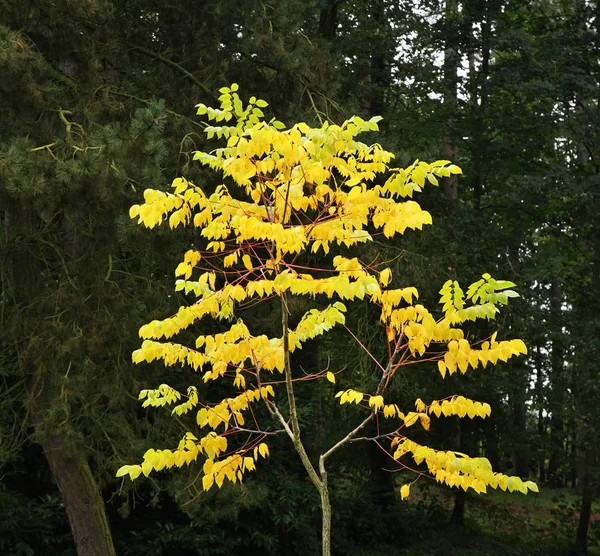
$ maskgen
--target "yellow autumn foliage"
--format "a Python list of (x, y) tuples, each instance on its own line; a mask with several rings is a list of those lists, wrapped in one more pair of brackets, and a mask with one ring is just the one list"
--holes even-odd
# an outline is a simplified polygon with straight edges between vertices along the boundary
[[(375, 143), (363, 143), (358, 137), (378, 130), (379, 116), (366, 120), (356, 116), (339, 125), (325, 123), (317, 128), (301, 123), (288, 127), (276, 120), (267, 121), (262, 110), (268, 103), (253, 97), (244, 105), (234, 85), (221, 89), (219, 109), (198, 104), (198, 113), (211, 122), (205, 130), (208, 138), (221, 140), (221, 146), (210, 152), (196, 152), (194, 159), (221, 174), (224, 182), (209, 192), (181, 177), (173, 181), (171, 192), (146, 189), (143, 203), (131, 207), (130, 216), (149, 229), (165, 223), (172, 229), (185, 225), (197, 229), (205, 242), (204, 250), (187, 250), (175, 271), (175, 290), (193, 296), (191, 303), (165, 319), (152, 321), (140, 328), (141, 346), (132, 356), (134, 363), (160, 361), (202, 372), (203, 381), (229, 381), (236, 394), (216, 402), (201, 401), (194, 385), (184, 395), (165, 384), (139, 394), (144, 406), (171, 406), (175, 415), (195, 413), (198, 437), (189, 431), (174, 449), (148, 450), (140, 465), (124, 465), (116, 474), (136, 479), (139, 475), (185, 465), (203, 457), (203, 489), (242, 480), (245, 473), (255, 470), (258, 458), (270, 455), (265, 438), (280, 431), (262, 430), (250, 406), (262, 402), (273, 416), (282, 416), (277, 397), (291, 353), (335, 327), (346, 327), (346, 301), (363, 300), (376, 306), (391, 354), (390, 361), (377, 370), (382, 379), (373, 395), (349, 387), (336, 393), (340, 403), (358, 405), (368, 418), (394, 420), (397, 426), (384, 436), (392, 440), (393, 458), (399, 462), (408, 455), (440, 483), (484, 493), (487, 487), (521, 491), (538, 490), (534, 484), (493, 472), (487, 460), (418, 445), (404, 434), (417, 423), (428, 431), (434, 417), (489, 417), (491, 406), (456, 395), (427, 404), (418, 398), (414, 411), (403, 412), (397, 404), (383, 397), (398, 368), (421, 357), (436, 362), (441, 376), (504, 362), (527, 351), (521, 339), (497, 340), (495, 334), (482, 344), (468, 341), (461, 326), (468, 321), (493, 319), (501, 306), (516, 295), (512, 282), (496, 280), (487, 274), (463, 291), (457, 281), (446, 281), (440, 292), (440, 310), (431, 311), (419, 303), (416, 287), (393, 288), (391, 268), (367, 264), (354, 255), (352, 249), (379, 236), (388, 238), (432, 224), (432, 217), (412, 197), (428, 184), (438, 186), (438, 179), (462, 172), (449, 161), (416, 161), (405, 169), (392, 166), (394, 155)], [(318, 299), (321, 309), (309, 309), (296, 325), (275, 338), (253, 332), (239, 316), (245, 307), (272, 297), (280, 297), (284, 306), (289, 295)], [(193, 347), (172, 340), (206, 317), (223, 322), (224, 332), (197, 336)], [(344, 374), (326, 370), (287, 380), (325, 379), (332, 384), (344, 379)], [(319, 252), (320, 268), (308, 268), (298, 263), (298, 254)], [(345, 255), (327, 257), (332, 246)], [(402, 499), (409, 497), (409, 484), (401, 488)], [(244, 440), (237, 442), (232, 432), (240, 433)]]

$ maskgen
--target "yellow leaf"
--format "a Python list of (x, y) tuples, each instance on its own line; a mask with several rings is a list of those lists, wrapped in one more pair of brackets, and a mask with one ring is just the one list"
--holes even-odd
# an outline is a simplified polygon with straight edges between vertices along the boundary
[(437, 364), (438, 365), (438, 369), (443, 378), (445, 378), (446, 370), (446, 366), (443, 361), (439, 360)]
[(119, 469), (116, 474), (116, 477), (121, 477), (128, 474), (129, 472), (130, 465), (125, 465), (120, 468)]
[(207, 474), (203, 476), (202, 481), (202, 485), (204, 490), (207, 491), (211, 488), (214, 483), (214, 476), (211, 472), (211, 474)]
[(252, 199), (255, 203), (259, 203), (259, 202), (261, 198), (261, 191), (257, 189), (253, 189), (250, 193), (250, 195)]
[(244, 265), (247, 270), (253, 270), (253, 267), (250, 256), (248, 254), (246, 254), (242, 256), (242, 261)]
[(419, 418), (418, 414), (414, 412), (410, 412), (405, 416), (404, 421), (406, 427), (409, 427), (415, 424)]
[(328, 381), (335, 384), (336, 381), (335, 376), (331, 371), (327, 372), (326, 377)]
[(258, 447), (258, 448), (260, 455), (266, 458), (269, 454), (269, 449), (267, 444), (263, 443), (261, 443)]
[(140, 214), (140, 206), (138, 205), (134, 205), (130, 208), (129, 213), (129, 215), (131, 219), (135, 218), (136, 217)]
[(391, 270), (390, 268), (386, 268), (380, 272), (379, 277), (379, 281), (381, 285), (385, 287), (386, 286), (390, 283), (391, 279)]
[(538, 487), (534, 482), (530, 481), (526, 481), (524, 484), (528, 489), (534, 492), (539, 493), (539, 491)]
[(402, 486), (400, 490), (401, 499), (404, 500), (408, 498), (410, 494), (410, 485), (406, 484)]
[(369, 400), (369, 406), (377, 410), (383, 407), (384, 405), (384, 400), (383, 396), (379, 395), (375, 396), (371, 396)]
[(150, 461), (146, 460), (141, 464), (141, 468), (143, 473), (147, 478), (152, 470), (152, 464)]

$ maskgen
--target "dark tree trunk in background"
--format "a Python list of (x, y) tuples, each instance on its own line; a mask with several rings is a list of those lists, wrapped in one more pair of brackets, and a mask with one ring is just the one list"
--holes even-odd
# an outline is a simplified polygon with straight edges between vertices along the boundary
[[(456, 162), (457, 151), (455, 137), (455, 116), (457, 108), (458, 92), (458, 68), (460, 61), (460, 56), (457, 43), (457, 35), (455, 22), (458, 16), (458, 0), (446, 0), (444, 15), (446, 28), (443, 69), (443, 93), (445, 125), (441, 148), (441, 158)], [(446, 196), (451, 199), (456, 199), (458, 194), (457, 187), (458, 180), (456, 175), (442, 178), (442, 188)]]
[(62, 438), (50, 435), (42, 444), (44, 452), (60, 491), (68, 517), (76, 547), (78, 556), (112, 556), (116, 554), (113, 544), (108, 519), (106, 513), (103, 499), (83, 451), (75, 452), (65, 445)]
[(515, 392), (513, 399), (513, 423), (517, 438), (514, 438), (512, 443), (513, 447), (513, 451), (514, 475), (524, 478), (529, 476), (527, 441), (526, 412), (526, 389), (524, 384), (519, 384), (519, 388)]
[(538, 407), (537, 415), (537, 419), (539, 442), (538, 468), (539, 476), (539, 481), (543, 484), (546, 480), (546, 420), (544, 414), (545, 401), (544, 392), (544, 380), (545, 376), (542, 361), (543, 357), (538, 346), (535, 351), (536, 382), (535, 383), (535, 400)]
[[(48, 388), (42, 378), (44, 370), (39, 370), (35, 359), (28, 358), (24, 350), (17, 345), (21, 375), (27, 391), (27, 400), (31, 421), (60, 492), (69, 521), (78, 556), (114, 556), (115, 552), (103, 498), (87, 460), (88, 448), (83, 446), (77, 449), (76, 444), (61, 431), (57, 431), (52, 424), (45, 421), (50, 402)], [(14, 247), (8, 258), (9, 263), (7, 271), (11, 281), (10, 287), (14, 294), (16, 301), (25, 304), (31, 291), (42, 288), (39, 271), (34, 260)], [(5, 238), (9, 245), (15, 236), (25, 230), (29, 233), (37, 227), (37, 218), (32, 212), (13, 203), (6, 202), (4, 210)], [(68, 255), (77, 255), (77, 238), (71, 226), (65, 225), (64, 251)]]
[(559, 487), (564, 486), (564, 442), (565, 438), (564, 421), (564, 394), (565, 390), (564, 363), (564, 346), (562, 328), (562, 302), (563, 298), (561, 282), (556, 278), (552, 285), (551, 310), (551, 318), (553, 322), (554, 337), (552, 339), (551, 370), (551, 390), (549, 407), (550, 413), (550, 449), (548, 469), (548, 479), (552, 485)]
[(77, 443), (64, 434), (57, 434), (44, 421), (47, 405), (43, 384), (39, 389), (35, 387), (28, 388), (29, 400), (32, 421), (52, 473), (60, 492), (69, 521), (78, 556), (112, 556), (116, 554), (103, 498), (87, 459), (87, 449), (82, 446), (78, 447)]
[(342, 0), (324, 0), (320, 11), (319, 26), (319, 35), (323, 38), (331, 41), (335, 38), (337, 26), (337, 17), (339, 5), (344, 1)]
[[(480, 210), (483, 191), (483, 184), (485, 172), (486, 150), (487, 150), (485, 121), (488, 103), (490, 83), (489, 81), (491, 41), (491, 11), (486, 3), (484, 19), (481, 23), (481, 47), (480, 52), (481, 58), (479, 71), (470, 77), (475, 82), (471, 94), (471, 106), (475, 113), (472, 148), (473, 170), (472, 180), (474, 205), (476, 211)], [(475, 72), (475, 63), (471, 54), (470, 59), (470, 72)]]
[(586, 446), (581, 485), (582, 493), (582, 500), (579, 519), (576, 534), (576, 551), (579, 553), (587, 553), (589, 523), (591, 518), (593, 500), (594, 500), (596, 460), (596, 454), (597, 450), (595, 444), (590, 444)]
[[(576, 552), (587, 553), (589, 524), (591, 517), (593, 501), (596, 495), (598, 476), (598, 458), (597, 445), (599, 438), (598, 431), (599, 377), (597, 364), (599, 352), (600, 321), (600, 199), (597, 192), (598, 180), (600, 176), (600, 147), (597, 130), (590, 131), (590, 125), (597, 124), (600, 119), (600, 98), (588, 98), (589, 107), (581, 100), (576, 101), (576, 115), (583, 111), (583, 117), (576, 120), (579, 125), (575, 129), (579, 170), (588, 178), (593, 189), (591, 212), (593, 226), (590, 239), (592, 256), (591, 282), (589, 286), (584, 285), (580, 295), (581, 322), (586, 327), (578, 333), (581, 354), (576, 362), (578, 367), (575, 371), (576, 415), (578, 425), (578, 437), (582, 440), (578, 447), (583, 453), (579, 486), (582, 492), (582, 502), (576, 536)], [(582, 34), (587, 33), (590, 15), (594, 17), (592, 47), (596, 58), (600, 52), (600, 1), (590, 5), (584, 0), (574, 0), (575, 12), (579, 19), (578, 24)], [(598, 75), (595, 71), (595, 82), (598, 83)]]
[[(466, 493), (462, 488), (458, 488), (455, 493), (454, 501), (454, 505), (450, 521), (456, 525), (464, 525), (466, 502)], [(456, 451), (464, 451), (464, 431), (465, 423), (462, 423), (458, 417), (452, 417), (452, 430), (451, 437), (452, 449)]]
[(588, 534), (593, 502), (597, 485), (597, 449), (596, 445), (598, 441), (597, 424), (598, 388), (597, 351), (594, 344), (600, 334), (600, 305), (599, 301), (600, 291), (600, 218), (595, 223), (595, 238), (592, 276), (590, 296), (586, 296), (586, 304), (583, 310), (589, 314), (586, 327), (589, 332), (584, 345), (576, 374), (577, 388), (576, 399), (579, 445), (582, 454), (581, 469), (579, 485), (582, 493), (582, 500), (578, 525), (576, 533), (576, 551), (580, 553), (587, 553)]
[(489, 460), (491, 465), (494, 470), (500, 470), (500, 459), (498, 441), (498, 430), (495, 422), (487, 423), (485, 441), (485, 457)]
[(385, 13), (384, 4), (384, 0), (371, 0), (370, 12), (369, 15), (375, 27), (376, 36), (380, 37), (380, 40), (373, 41), (371, 46), (370, 61), (370, 76), (369, 74), (370, 87), (369, 112), (371, 116), (376, 115), (382, 115), (385, 111), (385, 93), (389, 88), (391, 80), (387, 60), (389, 53), (387, 47), (386, 31), (385, 27), (389, 24)]

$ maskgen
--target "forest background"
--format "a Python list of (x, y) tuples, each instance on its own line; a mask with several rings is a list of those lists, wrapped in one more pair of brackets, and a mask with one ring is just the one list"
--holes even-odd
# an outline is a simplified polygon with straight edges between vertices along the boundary
[[(144, 231), (129, 220), (128, 210), (148, 187), (165, 189), (180, 174), (208, 190), (217, 185), (216, 176), (192, 161), (193, 152), (209, 148), (194, 105), (214, 103), (216, 90), (235, 81), (244, 93), (266, 99), (277, 118), (285, 122), (341, 121), (352, 115), (384, 117), (376, 140), (397, 155), (398, 166), (445, 157), (461, 166), (465, 176), (448, 178), (423, 193), (419, 202), (433, 215), (434, 225), (379, 249), (395, 261), (394, 274), (434, 303), (445, 280), (475, 281), (484, 272), (515, 282), (521, 295), (492, 325), (473, 327), (474, 334), (485, 337), (495, 330), (526, 341), (529, 356), (441, 382), (433, 366), (411, 366), (394, 392), (398, 401), (440, 397), (449, 387), (492, 406), (492, 418), (481, 421), (440, 420), (427, 438), (438, 447), (487, 456), (496, 470), (540, 482), (541, 495), (489, 495), (479, 498), (420, 481), (409, 501), (400, 501), (397, 487), (403, 480), (377, 448), (357, 446), (337, 457), (332, 471), (333, 549), (340, 554), (525, 554), (597, 551), (599, 531), (594, 504), (598, 473), (600, 314), (600, 4), (589, 0), (298, 0), (205, 2), (149, 0), (77, 0), (54, 2), (1, 0), (0, 11), (0, 547), (3, 554), (74, 554), (76, 538), (95, 538), (88, 554), (318, 554), (319, 504), (298, 460), (282, 440), (260, 472), (236, 486), (202, 494), (194, 466), (132, 483), (114, 477), (116, 470), (168, 436), (178, 438), (186, 426), (165, 412), (142, 409), (136, 393), (164, 381), (164, 367), (131, 365), (131, 352), (139, 346), (138, 329), (152, 317), (171, 314), (184, 302), (174, 291), (173, 270), (194, 238), (188, 232)], [(332, 404), (328, 390), (316, 388), (298, 399), (300, 415), (319, 424), (312, 448), (347, 429), (355, 414)], [(333, 333), (294, 362), (305, 368), (353, 366), (368, 377), (371, 361), (345, 336)], [(371, 316), (358, 310), (351, 317), (374, 354), (382, 351)], [(172, 367), (168, 378), (171, 386), (188, 386), (189, 371)], [(268, 330), (272, 318), (258, 311), (254, 318)]]

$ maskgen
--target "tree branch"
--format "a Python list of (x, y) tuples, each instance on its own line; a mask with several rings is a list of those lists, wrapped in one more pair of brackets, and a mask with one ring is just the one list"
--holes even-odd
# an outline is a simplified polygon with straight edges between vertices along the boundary
[[(376, 412), (372, 411), (363, 421), (343, 438), (334, 445), (326, 452), (320, 456), (319, 465), (324, 471), (324, 464), (325, 460), (341, 447), (348, 442), (375, 417)], [(395, 364), (395, 360), (400, 348), (400, 342), (397, 342), (394, 350), (383, 373), (378, 386), (376, 392), (379, 395), (384, 384), (388, 376)]]
[(193, 74), (177, 63), (161, 55), (146, 48), (140, 46), (129, 44), (131, 49), (165, 64), (178, 71), (203, 91), (214, 100), (217, 100), (211, 89), (206, 85), (195, 77)]
[[(149, 104), (153, 101), (146, 99), (127, 93), (107, 88), (108, 93), (115, 96), (119, 96), (140, 102), (145, 104)], [(204, 130), (207, 124), (201, 124), (186, 116), (168, 109), (165, 109), (165, 112), (177, 118), (183, 119), (196, 126)]]

